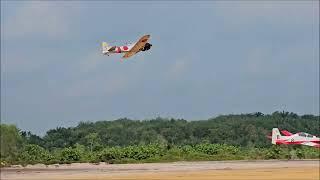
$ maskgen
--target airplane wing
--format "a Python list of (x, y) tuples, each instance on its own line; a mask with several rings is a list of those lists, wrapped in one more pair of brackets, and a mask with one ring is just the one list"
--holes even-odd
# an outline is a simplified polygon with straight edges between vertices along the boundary
[(314, 147), (319, 148), (320, 148), (320, 144), (312, 142), (304, 142), (302, 143), (301, 144), (301, 145), (305, 145)]
[(285, 130), (283, 130), (280, 132), (286, 136), (289, 136), (294, 135), (290, 132)]
[(133, 46), (131, 50), (124, 55), (123, 58), (128, 58), (139, 52), (145, 45), (148, 41), (148, 40), (150, 37), (150, 35), (146, 35), (142, 37), (141, 37), (137, 43)]

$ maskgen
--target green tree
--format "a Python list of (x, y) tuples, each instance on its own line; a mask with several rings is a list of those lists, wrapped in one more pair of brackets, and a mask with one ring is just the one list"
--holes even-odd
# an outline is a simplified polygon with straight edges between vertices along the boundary
[(11, 162), (17, 160), (17, 157), (19, 150), (22, 146), (22, 139), (19, 133), (19, 131), (15, 125), (12, 125), (0, 124), (0, 134), (1, 146), (1, 150), (0, 157), (1, 161), (7, 161)]
[(98, 133), (92, 133), (88, 134), (86, 137), (85, 135), (86, 145), (88, 145), (90, 149), (90, 153), (91, 152), (96, 148), (97, 148), (101, 147), (100, 142), (101, 144), (101, 139), (99, 138)]

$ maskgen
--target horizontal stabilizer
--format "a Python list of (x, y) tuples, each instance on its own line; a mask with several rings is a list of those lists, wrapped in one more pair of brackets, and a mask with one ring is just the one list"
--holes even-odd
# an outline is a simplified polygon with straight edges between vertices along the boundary
[(114, 46), (110, 48), (109, 47), (108, 51), (114, 51), (116, 48), (116, 46)]

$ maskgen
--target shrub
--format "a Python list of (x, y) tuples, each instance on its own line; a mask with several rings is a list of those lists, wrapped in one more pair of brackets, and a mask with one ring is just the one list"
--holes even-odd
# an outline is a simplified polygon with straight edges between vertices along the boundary
[(110, 163), (114, 162), (114, 160), (118, 159), (118, 160), (122, 158), (123, 154), (123, 152), (122, 152), (120, 147), (113, 147), (111, 148), (106, 148), (101, 151), (98, 155), (98, 159), (103, 162), (107, 162)]
[(60, 160), (65, 163), (70, 163), (74, 162), (79, 161), (81, 157), (80, 154), (79, 150), (78, 149), (74, 149), (70, 147), (66, 148), (64, 148), (61, 152), (60, 156)]
[(24, 162), (28, 164), (43, 163), (45, 163), (53, 159), (54, 158), (48, 151), (41, 147), (37, 145), (33, 144), (29, 144), (25, 146), (24, 147), (21, 151), (19, 157), (19, 161)]

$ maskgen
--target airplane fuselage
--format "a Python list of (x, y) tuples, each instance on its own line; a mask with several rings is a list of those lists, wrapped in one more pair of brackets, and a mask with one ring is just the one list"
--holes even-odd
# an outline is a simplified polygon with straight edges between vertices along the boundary
[(308, 136), (302, 136), (299, 134), (293, 134), (295, 135), (287, 136), (280, 136), (282, 137), (276, 140), (277, 144), (299, 144), (309, 142), (318, 143), (320, 142), (320, 138), (319, 138), (315, 136), (306, 137)]
[(111, 47), (108, 51), (103, 51), (103, 54), (108, 55), (106, 54), (120, 53), (124, 53), (128, 52), (132, 49), (134, 45), (125, 45), (123, 46), (115, 46)]

